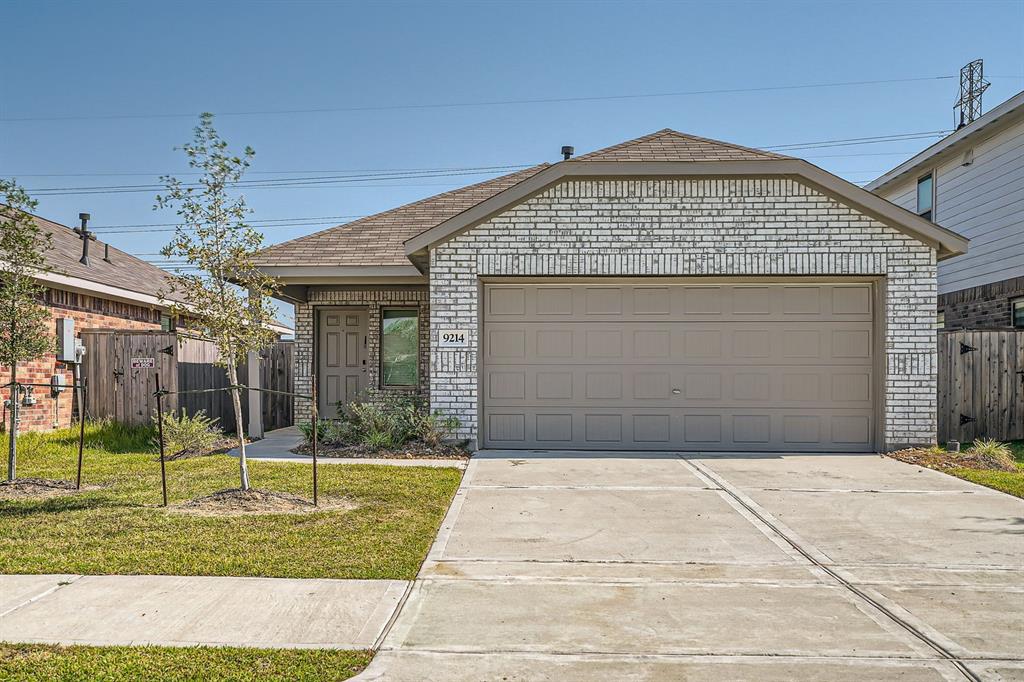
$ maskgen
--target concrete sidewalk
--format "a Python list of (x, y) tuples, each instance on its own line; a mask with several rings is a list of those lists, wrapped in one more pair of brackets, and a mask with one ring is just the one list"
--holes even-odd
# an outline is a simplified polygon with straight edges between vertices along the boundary
[[(246, 445), (246, 458), (262, 461), (312, 463), (311, 456), (292, 453), (292, 449), (297, 447), (304, 441), (298, 427), (293, 426), (267, 432), (264, 438)], [(430, 467), (434, 468), (447, 467), (465, 469), (467, 464), (466, 460), (454, 459), (413, 459), (379, 458), (331, 457), (323, 456), (317, 459), (319, 464), (351, 464)], [(229, 455), (237, 457), (240, 451), (236, 448), (229, 451)]]
[(408, 588), (407, 581), (252, 578), (228, 577), (28, 575), (1, 575), (0, 580), (0, 641), (41, 643), (106, 645), (239, 646), (269, 648), (322, 648), (359, 650), (373, 648)]

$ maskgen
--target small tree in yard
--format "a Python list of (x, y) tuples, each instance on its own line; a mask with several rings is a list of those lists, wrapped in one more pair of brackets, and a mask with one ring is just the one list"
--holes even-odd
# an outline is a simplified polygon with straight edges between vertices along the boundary
[(219, 352), (218, 363), (226, 368), (230, 385), (240, 452), (240, 489), (249, 490), (249, 483), (241, 409), (241, 391), (238, 387), (237, 366), (250, 351), (259, 351), (273, 341), (273, 333), (267, 325), (273, 318), (269, 300), (275, 281), (255, 268), (254, 255), (261, 248), (263, 236), (246, 223), (247, 209), (244, 197), (231, 195), (230, 188), (241, 179), (255, 153), (248, 146), (240, 156), (233, 155), (215, 129), (212, 114), (203, 113), (190, 143), (182, 146), (190, 166), (202, 174), (197, 182), (186, 184), (171, 176), (162, 177), (167, 193), (156, 198), (156, 208), (174, 208), (180, 220), (173, 239), (162, 251), (163, 256), (182, 258), (196, 270), (192, 273), (178, 273), (171, 277), (170, 291), (188, 304), (172, 303), (172, 312), (214, 340)]
[(28, 211), (34, 210), (36, 203), (14, 180), (0, 179), (0, 365), (10, 366), (11, 426), (9, 436), (9, 450), (7, 480), (12, 482), (16, 477), (17, 452), (16, 448), (17, 430), (18, 392), (13, 384), (17, 381), (18, 364), (36, 359), (52, 349), (53, 343), (49, 334), (50, 313), (41, 303), (46, 289), (35, 280), (35, 274), (46, 269), (43, 253), (49, 249), (52, 240), (49, 234), (42, 231)]

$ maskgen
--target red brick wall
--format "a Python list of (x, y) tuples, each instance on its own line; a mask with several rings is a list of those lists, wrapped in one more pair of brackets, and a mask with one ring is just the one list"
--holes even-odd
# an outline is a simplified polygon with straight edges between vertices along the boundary
[[(56, 319), (69, 317), (74, 319), (76, 334), (84, 329), (106, 329), (151, 330), (160, 328), (160, 311), (148, 308), (61, 290), (49, 289), (46, 295), (46, 301), (51, 310), (53, 339), (56, 339)], [(48, 384), (52, 376), (59, 373), (64, 375), (67, 388), (55, 401), (48, 388), (34, 388), (35, 406), (20, 408), (20, 431), (39, 431), (68, 426), (72, 423), (73, 397), (70, 388), (73, 381), (71, 365), (56, 361), (55, 353), (51, 352), (35, 362), (18, 365), (18, 382)], [(0, 385), (11, 381), (10, 367), (0, 366)], [(9, 427), (10, 416), (7, 408), (3, 408), (3, 423)], [(10, 389), (0, 389), (2, 399), (9, 399)]]

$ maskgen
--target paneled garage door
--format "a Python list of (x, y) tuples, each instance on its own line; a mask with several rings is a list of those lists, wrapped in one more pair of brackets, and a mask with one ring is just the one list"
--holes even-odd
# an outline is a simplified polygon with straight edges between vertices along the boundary
[(485, 447), (659, 450), (862, 451), (873, 449), (875, 425), (872, 397), (875, 392), (872, 284), (868, 283), (830, 284), (664, 284), (650, 281), (625, 284), (486, 284), (484, 290), (483, 439)]

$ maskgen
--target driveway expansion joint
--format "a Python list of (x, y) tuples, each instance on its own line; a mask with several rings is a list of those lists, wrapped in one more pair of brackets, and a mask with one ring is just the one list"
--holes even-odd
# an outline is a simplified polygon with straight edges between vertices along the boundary
[[(981, 678), (966, 666), (956, 653), (951, 650), (951, 641), (940, 635), (942, 642), (922, 631), (922, 625), (914, 625), (907, 617), (911, 615), (905, 611), (902, 617), (865, 591), (855, 586), (827, 563), (819, 561), (813, 554), (821, 554), (813, 545), (805, 548), (803, 544), (781, 530), (777, 522), (773, 524), (767, 512), (726, 481), (724, 477), (714, 472), (708, 467), (687, 459), (681, 458), (685, 466), (691, 467), (721, 487), (724, 493), (730, 496), (763, 524), (788, 543), (808, 561), (826, 573), (853, 594), (874, 608), (953, 665), (967, 679), (981, 682)], [(934, 629), (928, 628), (932, 634), (938, 634)]]

